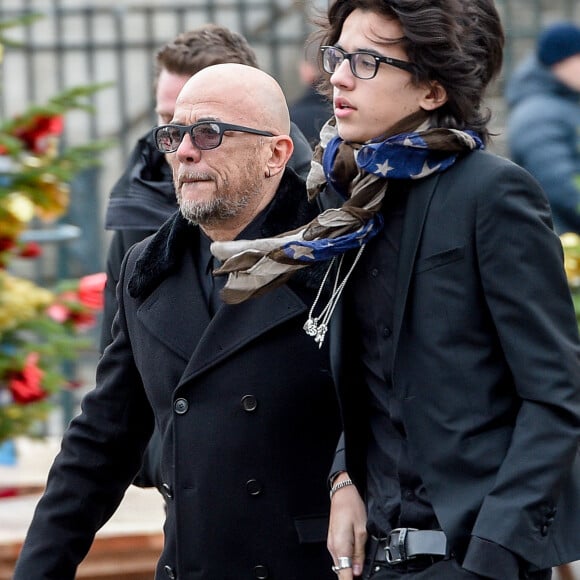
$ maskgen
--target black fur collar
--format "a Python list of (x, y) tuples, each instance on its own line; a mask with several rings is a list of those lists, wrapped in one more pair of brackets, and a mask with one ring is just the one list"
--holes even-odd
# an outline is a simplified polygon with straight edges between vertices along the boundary
[[(134, 298), (143, 298), (176, 270), (184, 258), (185, 253), (190, 244), (196, 226), (190, 225), (178, 211), (163, 224), (156, 234), (146, 240), (140, 256), (136, 262), (134, 270), (128, 282), (128, 292)], [(294, 229), (309, 222), (320, 212), (316, 203), (308, 202), (304, 181), (291, 169), (287, 168), (277, 193), (270, 207), (262, 228), (262, 237), (270, 237)], [(320, 284), (326, 268), (326, 263), (321, 263), (298, 271), (293, 277), (291, 285), (296, 285), (310, 291), (316, 290)]]

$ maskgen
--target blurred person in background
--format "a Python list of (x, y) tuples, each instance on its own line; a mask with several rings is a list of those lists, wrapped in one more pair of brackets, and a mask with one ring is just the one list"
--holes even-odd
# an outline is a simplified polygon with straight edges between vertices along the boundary
[(326, 95), (322, 94), (318, 89), (322, 78), (322, 74), (320, 66), (320, 42), (313, 38), (306, 40), (302, 58), (299, 63), (299, 76), (304, 88), (302, 95), (290, 105), (290, 112), (291, 118), (302, 131), (313, 149), (320, 140), (319, 132), (322, 127), (332, 115), (332, 104)]
[(535, 50), (517, 68), (507, 83), (505, 94), (508, 107), (507, 131), (509, 154), (514, 161), (526, 169), (539, 181), (547, 195), (552, 209), (555, 229), (560, 234), (568, 232), (580, 233), (580, 27), (571, 22), (558, 22), (544, 28), (538, 37)]

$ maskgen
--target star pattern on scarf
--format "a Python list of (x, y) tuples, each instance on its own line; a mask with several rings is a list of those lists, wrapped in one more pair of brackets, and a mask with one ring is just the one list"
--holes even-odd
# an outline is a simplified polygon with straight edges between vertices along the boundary
[(384, 159), (386, 160), (382, 163), (376, 165), (376, 173), (378, 173), (382, 175), (383, 176), (387, 176), (388, 172), (394, 169), (395, 169), (395, 167), (390, 165), (389, 160), (390, 159)]
[(290, 244), (286, 248), (290, 256), (295, 259), (306, 258), (313, 260), (315, 259), (312, 247), (306, 246), (302, 244)]
[(409, 176), (413, 179), (420, 179), (438, 171), (441, 167), (441, 163), (437, 163), (434, 167), (430, 167), (428, 162), (426, 159), (421, 170), (419, 173)]

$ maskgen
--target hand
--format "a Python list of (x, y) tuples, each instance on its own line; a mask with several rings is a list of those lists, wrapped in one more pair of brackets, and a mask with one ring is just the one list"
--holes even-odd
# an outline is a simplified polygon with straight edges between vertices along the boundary
[[(338, 557), (351, 557), (353, 562), (353, 568), (343, 568), (339, 574), (339, 580), (353, 580), (353, 576), (361, 576), (363, 569), (365, 550), (365, 545), (367, 537), (366, 526), (366, 509), (363, 501), (354, 485), (349, 485), (338, 490), (331, 499), (331, 505), (327, 543), (328, 549), (332, 556), (334, 565), (338, 565)], [(335, 483), (348, 478), (348, 474), (344, 471), (336, 478)]]

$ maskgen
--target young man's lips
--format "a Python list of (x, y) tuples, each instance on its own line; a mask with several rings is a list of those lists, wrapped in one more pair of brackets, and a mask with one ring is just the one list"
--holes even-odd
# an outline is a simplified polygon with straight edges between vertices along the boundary
[(337, 98), (334, 102), (334, 112), (336, 117), (343, 117), (349, 114), (356, 109), (347, 101), (345, 99)]

